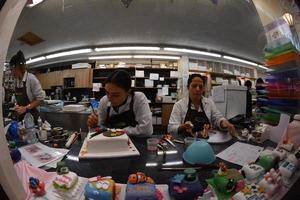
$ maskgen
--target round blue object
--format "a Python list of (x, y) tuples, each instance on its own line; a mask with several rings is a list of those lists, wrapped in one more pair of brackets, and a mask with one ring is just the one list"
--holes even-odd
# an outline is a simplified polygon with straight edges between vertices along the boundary
[(17, 161), (21, 160), (21, 154), (19, 150), (17, 149), (14, 149), (10, 150), (10, 155), (14, 163), (19, 162)]
[(210, 164), (214, 162), (216, 158), (213, 150), (211, 146), (211, 145), (204, 141), (195, 141), (197, 142), (193, 142), (186, 150), (183, 154), (183, 157), (184, 161), (190, 164)]

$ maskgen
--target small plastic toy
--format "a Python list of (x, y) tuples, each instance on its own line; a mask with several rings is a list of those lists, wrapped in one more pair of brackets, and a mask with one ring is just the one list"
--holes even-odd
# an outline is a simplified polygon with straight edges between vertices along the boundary
[(34, 196), (43, 196), (45, 193), (45, 186), (44, 182), (39, 181), (39, 179), (32, 177), (30, 177), (29, 180), (29, 187), (31, 191), (36, 195)]
[(57, 163), (57, 167), (56, 170), (57, 174), (61, 175), (62, 174), (66, 174), (70, 171), (69, 170), (64, 161), (61, 161)]

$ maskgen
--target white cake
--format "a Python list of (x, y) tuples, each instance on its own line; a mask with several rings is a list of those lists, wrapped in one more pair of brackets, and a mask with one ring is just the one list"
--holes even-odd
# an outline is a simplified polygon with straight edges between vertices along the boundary
[(90, 134), (91, 135), (94, 133), (89, 133), (86, 146), (88, 154), (89, 153), (98, 153), (113, 152), (117, 152), (128, 151), (129, 149), (129, 137), (125, 134), (119, 136), (111, 137), (104, 136), (103, 134), (100, 134), (94, 137), (90, 138)]

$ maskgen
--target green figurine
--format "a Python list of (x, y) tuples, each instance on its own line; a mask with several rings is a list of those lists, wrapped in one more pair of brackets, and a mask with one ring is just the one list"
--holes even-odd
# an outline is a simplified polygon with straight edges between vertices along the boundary
[(57, 163), (57, 165), (56, 172), (61, 175), (62, 174), (67, 174), (69, 171), (68, 167), (67, 167), (65, 162), (63, 161), (61, 161)]

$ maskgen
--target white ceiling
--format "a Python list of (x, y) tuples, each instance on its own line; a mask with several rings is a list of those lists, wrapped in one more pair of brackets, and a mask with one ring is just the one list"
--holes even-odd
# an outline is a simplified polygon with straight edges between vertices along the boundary
[[(132, 44), (152, 44), (166, 46), (179, 46), (200, 49), (204, 49), (221, 52), (260, 62), (262, 61), (263, 49), (266, 41), (262, 25), (254, 5), (252, 1), (244, 0), (220, 0), (217, 6), (209, 0), (133, 0), (128, 9), (119, 0), (46, 0), (44, 2), (32, 8), (25, 8), (22, 13), (16, 27), (10, 46), (8, 53), (8, 59), (20, 49), (24, 51), (26, 58), (34, 57), (62, 50), (93, 46)], [(16, 40), (16, 39), (27, 32), (33, 32), (46, 41), (31, 47)]]

